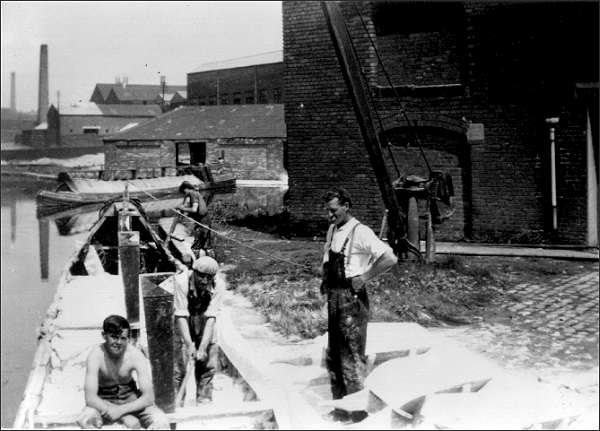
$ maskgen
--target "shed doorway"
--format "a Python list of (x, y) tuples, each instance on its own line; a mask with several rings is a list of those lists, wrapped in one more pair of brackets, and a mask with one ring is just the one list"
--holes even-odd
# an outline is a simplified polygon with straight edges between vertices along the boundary
[(176, 164), (178, 167), (191, 166), (195, 166), (205, 164), (206, 160), (206, 142), (176, 142)]

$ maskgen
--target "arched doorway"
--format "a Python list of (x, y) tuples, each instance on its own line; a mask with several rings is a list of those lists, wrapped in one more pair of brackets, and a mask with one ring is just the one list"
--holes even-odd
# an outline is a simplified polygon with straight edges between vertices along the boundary
[(451, 217), (436, 228), (436, 240), (455, 241), (471, 237), (472, 232), (471, 199), (471, 181), (470, 154), (466, 134), (460, 129), (443, 127), (433, 124), (429, 124), (419, 121), (409, 126), (405, 123), (396, 125), (385, 130), (382, 136), (382, 143), (389, 143), (396, 165), (394, 165), (388, 152), (386, 161), (389, 172), (398, 177), (412, 175), (429, 178), (429, 172), (424, 158), (414, 136), (417, 135), (429, 164), (432, 170), (447, 173), (451, 175), (454, 191), (453, 206), (455, 211)]

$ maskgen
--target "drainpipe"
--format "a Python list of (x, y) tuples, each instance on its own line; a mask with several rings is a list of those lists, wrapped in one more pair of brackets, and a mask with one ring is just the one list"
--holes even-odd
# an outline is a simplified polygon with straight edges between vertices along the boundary
[(551, 195), (552, 217), (552, 227), (553, 231), (557, 231), (557, 203), (556, 180), (556, 160), (555, 137), (555, 128), (559, 121), (559, 117), (553, 117), (545, 119), (546, 123), (550, 126), (549, 130), (550, 142), (550, 159), (551, 181)]

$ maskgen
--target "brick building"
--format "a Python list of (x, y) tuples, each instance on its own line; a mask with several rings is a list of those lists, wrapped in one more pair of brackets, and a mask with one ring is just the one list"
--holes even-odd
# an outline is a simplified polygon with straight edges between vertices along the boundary
[[(427, 177), (427, 170), (410, 132), (417, 131), (432, 168), (451, 173), (455, 188), (456, 214), (438, 229), (437, 238), (532, 242), (544, 238), (557, 243), (598, 245), (598, 2), (507, 3), (485, 2), (340, 2), (344, 16), (381, 119), (380, 136), (391, 144), (401, 175), (415, 174)], [(345, 186), (355, 198), (354, 214), (377, 230), (382, 219), (383, 205), (319, 2), (283, 1), (284, 55), (284, 97), (287, 140), (290, 210), (300, 221), (324, 221), (321, 196), (331, 185)], [(555, 134), (557, 230), (552, 227), (550, 132), (546, 119), (558, 117)], [(376, 57), (378, 53), (399, 96), (397, 100)], [(404, 107), (409, 114), (410, 125), (401, 114)], [(389, 173), (397, 175), (388, 159)]]
[(213, 164), (222, 159), (229, 164), (237, 179), (280, 180), (285, 174), (283, 163), (283, 148), (286, 135), (283, 110), (283, 105), (273, 105), (207, 106), (183, 106), (168, 112), (150, 121), (117, 134), (104, 138), (105, 152), (105, 170), (120, 171), (125, 178), (135, 169), (138, 178), (165, 175), (172, 175), (177, 167), (200, 163)]
[(201, 105), (261, 104), (281, 103), (283, 75), (282, 51), (276, 51), (241, 58), (205, 64), (195, 71), (188, 74), (187, 95), (190, 104)]
[[(135, 84), (129, 84), (126, 82), (118, 82), (114, 84), (99, 83), (95, 85), (90, 102), (98, 104), (129, 104), (138, 105), (155, 104), (157, 98), (163, 94), (163, 89), (161, 85)], [(186, 85), (165, 85), (164, 94), (172, 94), (179, 91), (186, 91)]]

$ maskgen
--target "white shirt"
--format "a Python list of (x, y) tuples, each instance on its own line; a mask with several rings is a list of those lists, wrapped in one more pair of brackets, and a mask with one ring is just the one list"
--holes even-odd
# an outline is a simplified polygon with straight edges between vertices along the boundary
[[(179, 317), (185, 317), (189, 316), (187, 294), (188, 296), (190, 277), (193, 270), (187, 269), (172, 276), (163, 283), (170, 281), (173, 283), (172, 290), (174, 297), (174, 316)], [(214, 288), (212, 298), (207, 309), (204, 313), (205, 316), (212, 317), (216, 317), (216, 315), (219, 310), (220, 300), (219, 296), (220, 290)], [(160, 286), (170, 291), (169, 286), (165, 285), (164, 287), (162, 282)]]
[(328, 253), (330, 249), (335, 252), (340, 252), (345, 241), (351, 233), (353, 228), (358, 224), (352, 236), (349, 240), (344, 251), (345, 259), (345, 272), (346, 278), (357, 276), (364, 274), (378, 258), (388, 251), (393, 252), (390, 246), (378, 238), (370, 227), (360, 223), (356, 218), (352, 217), (339, 229), (334, 225), (328, 231), (326, 243), (324, 247), (324, 253), (323, 262), (328, 262)]

